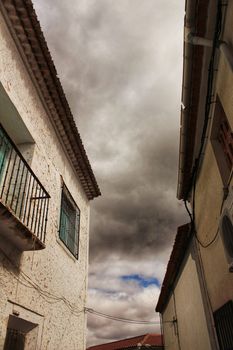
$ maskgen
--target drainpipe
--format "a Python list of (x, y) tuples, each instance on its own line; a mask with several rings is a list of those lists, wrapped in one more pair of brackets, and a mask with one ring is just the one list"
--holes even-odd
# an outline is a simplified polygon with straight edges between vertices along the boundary
[[(183, 58), (184, 63), (183, 64), (183, 78), (182, 82), (181, 111), (181, 119), (180, 140), (179, 163), (178, 177), (177, 198), (182, 200), (182, 196), (181, 189), (183, 184), (184, 178), (184, 165), (186, 149), (187, 140), (186, 133), (186, 127), (187, 115), (189, 107), (189, 103), (191, 80), (192, 56), (193, 49), (191, 44), (184, 39)], [(185, 7), (185, 20), (184, 27), (190, 28), (194, 28), (195, 24), (195, 13), (196, 13), (195, 9), (197, 5), (197, 0), (186, 0)]]
[[(212, 47), (213, 45), (213, 41), (208, 39), (196, 36), (193, 34), (191, 28), (185, 27), (185, 42), (189, 43), (189, 44), (202, 46), (207, 47)], [(218, 43), (218, 47), (220, 51), (223, 55), (228, 65), (232, 72), (233, 72), (233, 53), (231, 49), (228, 44), (224, 41), (219, 41)]]

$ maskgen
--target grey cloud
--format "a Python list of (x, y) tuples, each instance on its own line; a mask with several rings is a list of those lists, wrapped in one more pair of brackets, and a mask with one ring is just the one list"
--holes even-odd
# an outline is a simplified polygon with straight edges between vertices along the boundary
[(109, 254), (116, 251), (121, 255), (126, 254), (129, 258), (136, 255), (142, 257), (149, 254), (155, 255), (160, 250), (170, 243), (176, 231), (177, 223), (182, 223), (185, 219), (184, 213), (174, 199), (176, 186), (177, 174), (176, 170), (177, 166), (177, 150), (173, 148), (174, 140), (170, 141), (164, 137), (164, 145), (161, 141), (156, 150), (154, 150), (153, 140), (145, 145), (144, 143), (139, 145), (133, 160), (125, 169), (121, 169), (121, 164), (109, 180), (108, 175), (103, 176), (104, 193), (103, 191), (103, 199), (99, 199), (95, 204), (91, 220), (92, 227), (91, 234), (91, 249), (92, 259), (101, 258), (102, 254)]
[[(161, 195), (157, 193), (157, 197), (148, 193), (145, 199), (139, 191), (138, 198), (134, 199), (134, 194), (126, 199), (122, 198), (115, 200), (110, 197), (109, 202), (105, 200), (105, 205), (100, 207), (93, 215), (93, 225), (95, 229), (93, 229), (90, 244), (92, 259), (103, 258), (104, 255), (117, 252), (120, 255), (127, 255), (129, 259), (137, 255), (139, 259), (149, 255), (154, 255), (162, 249), (171, 241), (174, 236), (175, 230), (177, 223), (177, 215), (174, 208), (169, 207), (169, 200), (162, 204), (163, 199)], [(146, 191), (142, 189), (144, 196)]]
[[(35, 5), (60, 77), (94, 171), (104, 196), (92, 202), (90, 244), (90, 300), (93, 306), (101, 305), (101, 311), (128, 316), (132, 313), (136, 317), (151, 317), (158, 294), (158, 289), (151, 295), (117, 282), (120, 276), (127, 273), (134, 273), (150, 271), (151, 276), (158, 277), (157, 265), (162, 266), (158, 275), (161, 280), (177, 225), (187, 220), (183, 207), (175, 198), (176, 192), (178, 157), (180, 98), (181, 91), (183, 24), (184, 1), (170, 0), (82, 0), (70, 2), (63, 0), (36, 0)], [(130, 325), (119, 327), (89, 317), (89, 338), (92, 343), (134, 335), (136, 331)], [(115, 299), (107, 299), (104, 286), (108, 281), (115, 285)], [(122, 293), (124, 293), (127, 304), (122, 305)], [(145, 328), (137, 328), (137, 333), (146, 332)]]

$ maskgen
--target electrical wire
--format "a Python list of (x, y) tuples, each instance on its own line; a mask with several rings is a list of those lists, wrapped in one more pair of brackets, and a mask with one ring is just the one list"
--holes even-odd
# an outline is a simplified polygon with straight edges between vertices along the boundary
[[(155, 325), (160, 324), (160, 321), (154, 321), (140, 320), (136, 320), (125, 318), (115, 316), (103, 313), (89, 308), (85, 308), (85, 312), (92, 314), (98, 317), (103, 317), (101, 318), (109, 319), (115, 321), (131, 324), (146, 325)], [(163, 323), (173, 323), (173, 321), (166, 321)]]
[[(206, 136), (209, 120), (210, 109), (212, 102), (212, 94), (214, 74), (215, 69), (214, 69), (216, 54), (216, 50), (218, 46), (222, 28), (222, 4), (220, 0), (219, 0), (218, 5), (216, 18), (215, 31), (213, 41), (213, 46), (208, 70), (207, 91), (206, 97), (205, 106), (204, 122), (202, 131), (200, 148), (196, 159), (194, 165), (191, 176), (190, 182), (188, 188), (184, 197), (184, 204), (187, 212), (190, 218), (192, 230), (199, 244), (204, 248), (208, 247), (215, 242), (218, 235), (219, 230), (218, 228), (213, 238), (208, 243), (204, 244), (199, 238), (196, 230), (195, 217), (195, 198), (196, 188), (197, 176), (200, 166), (203, 151), (205, 143), (207, 139), (207, 134)], [(193, 188), (192, 203), (192, 213), (189, 209), (187, 203), (187, 199), (192, 188)], [(223, 203), (225, 199), (225, 196), (223, 196), (223, 201), (221, 205), (221, 209), (223, 207)]]
[[(31, 288), (36, 290), (45, 301), (50, 304), (54, 304), (59, 302), (63, 302), (69, 309), (72, 315), (76, 316), (80, 316), (81, 313), (88, 313), (100, 317), (111, 320), (130, 324), (147, 325), (153, 325), (160, 324), (160, 321), (137, 320), (130, 319), (126, 318), (118, 317), (100, 312), (93, 309), (84, 307), (83, 309), (79, 309), (68, 300), (66, 298), (58, 296), (57, 295), (44, 290), (35, 282), (31, 280), (29, 276), (17, 266), (15, 264), (4, 251), (0, 248), (1, 252), (7, 261), (16, 269), (20, 272), (19, 276), (15, 273), (8, 271), (18, 282), (27, 288)], [(173, 321), (165, 321), (162, 323), (173, 323)]]

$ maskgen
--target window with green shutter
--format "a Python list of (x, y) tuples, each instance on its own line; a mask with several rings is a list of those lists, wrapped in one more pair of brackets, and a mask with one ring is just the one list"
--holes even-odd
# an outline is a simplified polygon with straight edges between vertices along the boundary
[(62, 194), (61, 206), (60, 219), (59, 236), (62, 241), (73, 255), (78, 259), (78, 249), (79, 237), (80, 215), (80, 211), (69, 192), (65, 185), (63, 185)]
[(1, 127), (0, 129), (0, 182), (2, 179), (3, 175), (7, 161), (9, 153), (12, 147), (6, 135), (2, 129)]

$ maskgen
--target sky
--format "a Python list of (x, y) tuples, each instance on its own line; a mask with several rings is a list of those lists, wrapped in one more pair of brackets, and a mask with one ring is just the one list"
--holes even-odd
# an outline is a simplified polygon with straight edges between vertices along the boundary
[[(182, 66), (184, 1), (176, 0), (34, 0), (34, 5), (61, 81), (80, 133), (91, 164), (103, 195), (91, 203), (89, 278), (88, 307), (100, 312), (125, 318), (158, 322), (160, 317), (154, 311), (177, 227), (188, 221), (182, 202), (176, 199), (178, 163)], [(143, 334), (159, 332), (159, 325), (136, 325), (112, 321), (92, 315), (88, 315), (88, 345), (94, 345)]]

